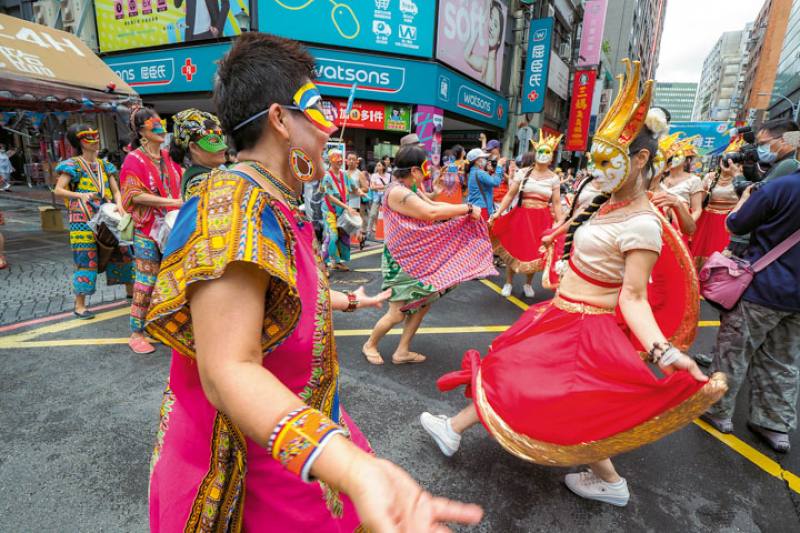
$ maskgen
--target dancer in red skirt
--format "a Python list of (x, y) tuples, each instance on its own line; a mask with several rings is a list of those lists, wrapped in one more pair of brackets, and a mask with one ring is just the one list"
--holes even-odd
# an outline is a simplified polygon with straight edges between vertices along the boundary
[[(646, 82), (644, 94), (638, 98), (639, 64), (627, 61), (627, 75), (617, 98), (594, 137), (591, 153), (595, 168), (595, 183), (602, 194), (575, 218), (566, 237), (565, 250), (568, 266), (554, 299), (530, 308), (510, 329), (495, 340), (483, 361), (475, 350), (466, 353), (461, 370), (444, 376), (437, 383), (442, 391), (465, 385), (473, 403), (453, 418), (422, 413), (421, 423), (447, 456), (457, 452), (463, 432), (480, 421), (504, 448), (521, 458), (541, 464), (566, 466), (589, 463), (591, 469), (585, 472), (566, 475), (566, 486), (579, 496), (620, 506), (628, 504), (629, 494), (626, 481), (618, 475), (608, 458), (654, 441), (686, 425), (721, 397), (726, 389), (724, 374), (716, 374), (710, 379), (701, 373), (693, 360), (671, 345), (657, 324), (647, 300), (647, 282), (662, 248), (664, 223), (646, 196), (645, 185), (657, 147), (653, 132), (644, 123), (651, 98), (652, 82)], [(613, 309), (619, 305), (628, 327), (648, 351), (648, 360), (668, 375), (656, 377), (617, 322)]]
[[(734, 174), (733, 167), (722, 161), (719, 170), (706, 176), (703, 182), (703, 211), (697, 223), (697, 227), (691, 243), (691, 249), (698, 272), (711, 254), (715, 252), (722, 252), (727, 246), (730, 240), (730, 236), (725, 223), (727, 216), (738, 202), (738, 197), (735, 192), (733, 184)], [(734, 140), (724, 153), (738, 152), (744, 140)]]
[[(562, 136), (545, 135), (540, 129), (538, 142), (532, 142), (535, 151), (523, 155), (522, 168), (516, 172), (508, 190), (499, 207), (489, 220), (494, 251), (507, 266), (505, 283), (501, 294), (506, 297), (511, 296), (514, 272), (526, 274), (526, 282), (523, 288), (526, 298), (535, 297), (532, 282), (534, 273), (544, 270), (544, 255), (540, 249), (542, 235), (561, 224), (563, 220), (560, 195), (560, 178), (549, 168)], [(505, 213), (510, 206), (510, 211)]]

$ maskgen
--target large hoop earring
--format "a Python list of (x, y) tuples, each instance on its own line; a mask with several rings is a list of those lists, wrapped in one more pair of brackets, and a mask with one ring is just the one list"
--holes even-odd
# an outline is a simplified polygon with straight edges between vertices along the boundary
[(301, 148), (290, 148), (290, 170), (293, 176), (299, 181), (305, 183), (310, 181), (314, 178), (315, 170), (314, 163), (306, 152)]

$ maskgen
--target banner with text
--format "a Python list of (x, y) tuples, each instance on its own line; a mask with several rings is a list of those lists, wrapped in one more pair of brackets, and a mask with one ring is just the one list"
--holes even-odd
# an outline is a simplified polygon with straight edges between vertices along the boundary
[(436, 2), (429, 0), (360, 0), (356, 1), (260, 0), (258, 4), (258, 30), (298, 40), (344, 47), (424, 57), (433, 56), (433, 48)]
[(586, 151), (590, 124), (592, 101), (596, 79), (596, 70), (577, 70), (574, 76), (571, 107), (568, 130), (566, 138), (565, 149), (569, 151)]
[(522, 113), (541, 113), (544, 108), (548, 79), (554, 19), (550, 17), (531, 21), (530, 28), (521, 108)]
[(236, 16), (249, 16), (248, 3), (217, 1), (210, 2), (191, 0), (184, 2), (165, 0), (127, 0), (94, 0), (100, 52), (106, 52), (180, 43), (239, 35), (241, 30)]
[(579, 55), (576, 65), (579, 68), (589, 66), (594, 66), (599, 65), (602, 48), (603, 35), (607, 9), (607, 0), (587, 0), (584, 4), (584, 12), (583, 25)]
[(670, 124), (670, 133), (683, 132), (686, 137), (690, 137), (699, 136), (694, 142), (701, 156), (721, 154), (729, 144), (731, 140), (729, 133), (731, 128), (735, 126), (731, 123), (718, 121), (702, 122), (683, 121), (685, 122), (676, 121)]
[(340, 99), (330, 99), (333, 106), (335, 125), (341, 128), (345, 123), (345, 119), (347, 115), (347, 128), (393, 131), (402, 132), (409, 132), (411, 127), (411, 106), (396, 104), (387, 104), (375, 102), (354, 101), (348, 115), (347, 111), (348, 101)]

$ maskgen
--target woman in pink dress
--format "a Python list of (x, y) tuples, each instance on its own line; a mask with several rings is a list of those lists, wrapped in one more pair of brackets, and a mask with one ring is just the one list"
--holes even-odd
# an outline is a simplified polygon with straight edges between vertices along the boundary
[(130, 318), (131, 337), (128, 344), (132, 351), (139, 354), (153, 353), (155, 349), (144, 335), (145, 317), (149, 307), (156, 277), (163, 254), (157, 242), (157, 235), (167, 213), (181, 207), (180, 183), (182, 172), (180, 166), (171, 159), (167, 150), (161, 148), (166, 132), (159, 116), (154, 110), (146, 108), (133, 108), (130, 118), (130, 125), (133, 135), (131, 144), (134, 149), (127, 155), (120, 170), (120, 179), (124, 209), (132, 215), (135, 227), (134, 238), (135, 279)]
[(214, 170), (182, 208), (167, 245), (148, 318), (148, 332), (173, 348), (170, 374), (161, 409), (161, 421), (151, 462), (150, 497), (150, 525), (153, 532), (196, 531), (393, 531), (440, 531), (442, 522), (477, 523), (481, 509), (429, 496), (400, 468), (374, 457), (362, 433), (343, 410), (339, 390), (339, 373), (331, 310), (352, 311), (367, 306), (379, 307), (386, 296), (367, 297), (362, 290), (347, 294), (330, 290), (310, 223), (302, 214), (297, 202), (303, 183), (323, 177), (322, 151), (335, 128), (324, 112), (319, 92), (312, 82), (315, 61), (299, 43), (267, 34), (249, 33), (238, 38), (219, 66), (214, 98), (221, 123), (238, 150), (239, 164), (230, 170)]

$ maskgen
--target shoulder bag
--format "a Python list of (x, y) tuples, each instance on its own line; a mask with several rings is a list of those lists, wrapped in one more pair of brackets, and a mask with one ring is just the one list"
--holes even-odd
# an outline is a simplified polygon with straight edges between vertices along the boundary
[(800, 242), (800, 228), (764, 255), (752, 265), (748, 261), (734, 257), (728, 257), (719, 252), (714, 252), (705, 263), (699, 274), (701, 288), (700, 292), (705, 299), (718, 305), (727, 310), (733, 309), (739, 301), (753, 279), (755, 274), (761, 271), (793, 247)]

